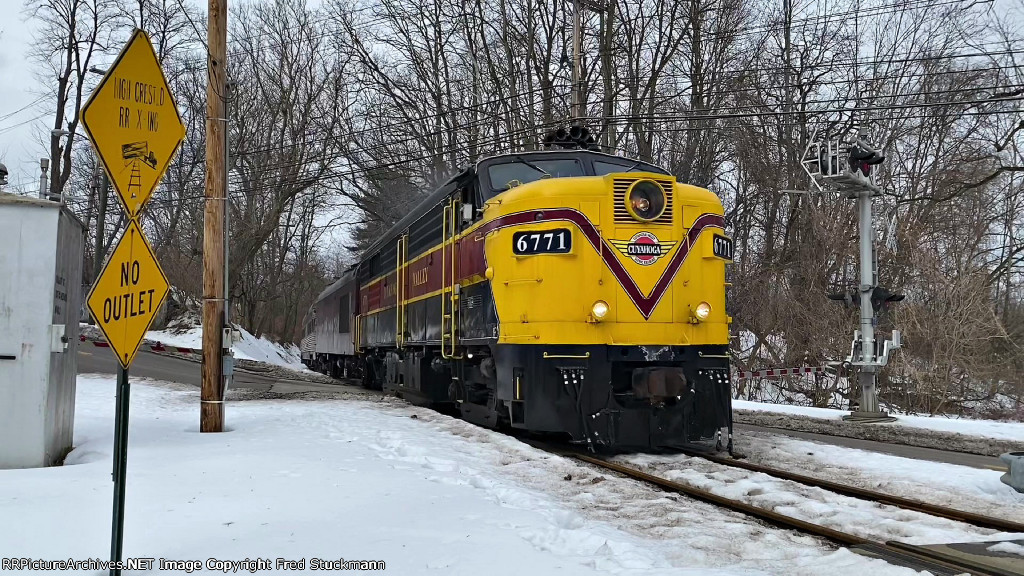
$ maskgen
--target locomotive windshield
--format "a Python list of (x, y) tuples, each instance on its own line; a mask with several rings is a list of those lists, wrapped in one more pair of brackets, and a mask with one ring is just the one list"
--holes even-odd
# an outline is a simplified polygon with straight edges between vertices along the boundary
[(513, 156), (507, 163), (493, 165), (488, 168), (488, 176), (493, 187), (500, 191), (548, 177), (554, 178), (584, 176), (581, 163), (575, 159), (534, 159), (528, 160)]
[(483, 190), (485, 199), (520, 185), (548, 178), (556, 178), (590, 176), (602, 176), (613, 173), (632, 172), (650, 172), (668, 174), (666, 170), (642, 161), (625, 157), (620, 157), (586, 151), (545, 151), (543, 152), (527, 152), (493, 157), (482, 161), (479, 169), (482, 181), (486, 181)]
[(597, 161), (593, 161), (595, 175), (600, 176), (612, 173), (618, 173), (634, 171), (641, 171), (662, 172), (662, 170), (641, 162), (637, 161), (629, 163), (620, 163)]

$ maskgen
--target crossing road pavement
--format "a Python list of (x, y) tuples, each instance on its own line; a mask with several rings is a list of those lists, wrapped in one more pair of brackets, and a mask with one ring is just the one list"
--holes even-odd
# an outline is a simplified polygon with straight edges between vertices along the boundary
[[(737, 432), (741, 433), (745, 431), (778, 434), (835, 445), (917, 459), (956, 464), (978, 468), (1005, 471), (1005, 467), (998, 458), (887, 443), (743, 424), (736, 424)], [(130, 371), (132, 375), (188, 384), (199, 387), (201, 382), (200, 365), (197, 361), (140, 350), (134, 360)], [(295, 392), (335, 390), (346, 386), (342, 384), (332, 385), (277, 377), (237, 370), (231, 387), (283, 393)], [(91, 373), (116, 374), (118, 364), (112, 353), (107, 349), (95, 347), (83, 347), (78, 350), (78, 372), (82, 374)], [(742, 452), (742, 436), (738, 447)]]
[(955, 464), (972, 467), (1006, 472), (1006, 467), (998, 458), (972, 454), (873, 441), (820, 434), (807, 432), (766, 427), (736, 423), (735, 430), (740, 433), (746, 431), (779, 434), (812, 441), (915, 459)]
[[(201, 383), (200, 366), (199, 362), (179, 357), (161, 355), (140, 349), (130, 368), (130, 375), (182, 383), (199, 387)], [(235, 369), (232, 388), (246, 388), (263, 391), (272, 391), (282, 393), (331, 390), (338, 390), (342, 385), (323, 384), (296, 379), (283, 378)], [(77, 362), (79, 374), (117, 374), (118, 363), (108, 348), (90, 347), (79, 347)]]

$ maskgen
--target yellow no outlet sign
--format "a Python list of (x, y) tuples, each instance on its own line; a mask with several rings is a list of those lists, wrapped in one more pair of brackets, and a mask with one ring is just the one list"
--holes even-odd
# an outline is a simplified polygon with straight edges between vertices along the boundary
[(168, 291), (168, 282), (157, 262), (150, 246), (135, 220), (129, 224), (88, 296), (88, 307), (124, 369), (129, 366)]

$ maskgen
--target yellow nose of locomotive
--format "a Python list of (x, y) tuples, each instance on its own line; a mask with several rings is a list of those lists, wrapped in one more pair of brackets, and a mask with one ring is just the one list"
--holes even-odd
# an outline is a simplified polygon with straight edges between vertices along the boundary
[(731, 257), (732, 244), (723, 231), (723, 208), (718, 198), (707, 190), (679, 183), (665, 174), (628, 172), (603, 176), (541, 180), (516, 187), (487, 205), (477, 240), (485, 242), (484, 251), (500, 324), (499, 343), (601, 344), (610, 345), (651, 344), (672, 345), (727, 344), (729, 319), (725, 312), (725, 264)]

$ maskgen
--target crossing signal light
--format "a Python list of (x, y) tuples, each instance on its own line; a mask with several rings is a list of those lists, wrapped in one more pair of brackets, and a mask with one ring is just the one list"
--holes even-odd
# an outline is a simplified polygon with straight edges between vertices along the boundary
[(842, 292), (834, 293), (828, 293), (827, 296), (830, 300), (841, 302), (844, 308), (859, 308), (859, 297), (856, 290), (851, 288)]
[(872, 166), (883, 163), (885, 159), (884, 155), (859, 142), (850, 147), (849, 165), (852, 172), (861, 174), (865, 177), (869, 177)]
[(818, 159), (819, 170), (822, 175), (827, 176), (832, 176), (840, 174), (841, 170), (840, 165), (840, 159), (838, 156), (831, 154), (827, 148), (824, 148), (819, 151)]
[(905, 294), (892, 292), (886, 288), (877, 285), (872, 291), (871, 296), (871, 301), (872, 307), (875, 313), (887, 311), (889, 306), (893, 303), (901, 301), (905, 299)]
[[(905, 299), (905, 294), (899, 293), (895, 293), (884, 287), (877, 286), (872, 289), (870, 300), (875, 313), (886, 312), (892, 303), (901, 301)], [(849, 308), (856, 309), (860, 307), (860, 296), (857, 288), (849, 288), (842, 292), (828, 293), (827, 296), (830, 300), (841, 302), (844, 308)]]

